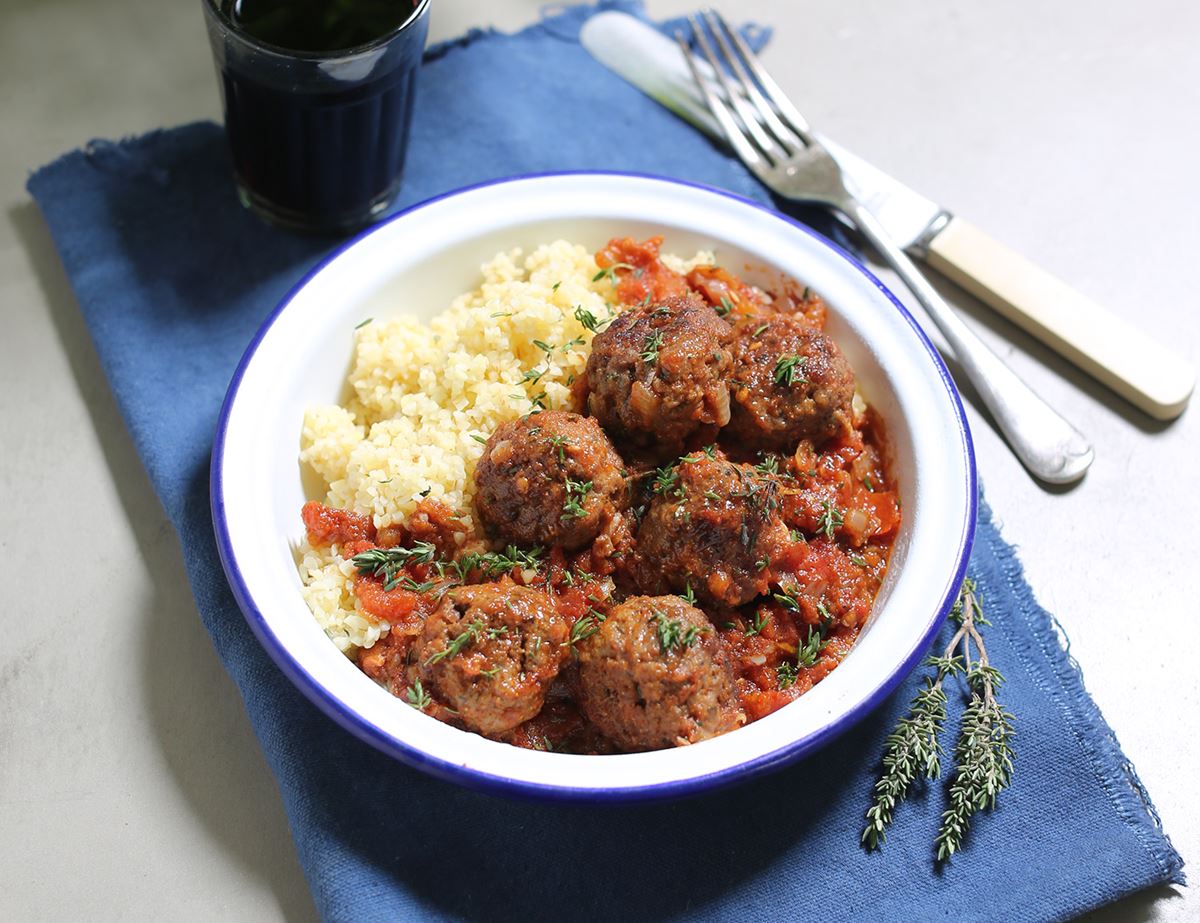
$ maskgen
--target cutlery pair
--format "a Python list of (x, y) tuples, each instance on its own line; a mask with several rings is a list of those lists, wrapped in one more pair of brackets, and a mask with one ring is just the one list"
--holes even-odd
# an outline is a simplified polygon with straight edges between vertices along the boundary
[(690, 21), (701, 59), (681, 34), (676, 36), (681, 57), (664, 37), (631, 16), (610, 12), (594, 17), (581, 35), (585, 46), (604, 63), (685, 118), (726, 141), (760, 181), (781, 197), (824, 205), (841, 214), (862, 232), (903, 280), (943, 334), (1017, 456), (1036, 477), (1051, 483), (1070, 483), (1083, 475), (1095, 455), (1085, 437), (1036, 395), (951, 310), (892, 238), (897, 235), (909, 249), (1152, 415), (1167, 420), (1183, 410), (1195, 379), (1190, 367), (1028, 262), (813, 131), (734, 29), (712, 11)]

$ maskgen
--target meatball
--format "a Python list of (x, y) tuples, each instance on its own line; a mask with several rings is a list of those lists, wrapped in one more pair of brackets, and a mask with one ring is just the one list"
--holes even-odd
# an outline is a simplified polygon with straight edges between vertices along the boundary
[(707, 306), (692, 298), (676, 297), (657, 304), (634, 307), (619, 315), (607, 329), (594, 338), (587, 365), (588, 409), (614, 437), (639, 448), (650, 449), (661, 459), (678, 455), (690, 439), (709, 439), (730, 420), (727, 376), (733, 360), (729, 347), (733, 329)]
[(622, 462), (596, 420), (568, 412), (549, 411), (500, 424), (489, 440), (475, 470), (475, 503), (482, 522), (489, 533), (504, 540), (522, 544), (545, 544), (573, 550), (590, 543), (625, 504), (627, 495)]
[(550, 597), (543, 592), (507, 582), (459, 587), (448, 592), (436, 610), (427, 618), (415, 649), (419, 675), (433, 696), (453, 710), (465, 726), (487, 736), (500, 736), (535, 716), (542, 707), (548, 687), (558, 673), (568, 653), (569, 627)]
[(726, 652), (705, 614), (676, 596), (634, 597), (613, 608), (594, 634), (578, 644), (579, 704), (586, 718), (623, 750), (652, 750), (693, 743), (729, 731), (745, 721), (738, 707), (734, 678)]
[(802, 438), (819, 442), (850, 431), (855, 381), (853, 371), (833, 340), (820, 330), (784, 315), (739, 323), (733, 346), (734, 358), (731, 391), (731, 418), (726, 433), (738, 444), (748, 449), (792, 451)]
[(777, 557), (788, 532), (779, 516), (778, 483), (751, 466), (702, 455), (682, 459), (670, 475), (660, 475), (655, 484), (655, 494), (636, 536), (640, 566), (648, 585), (684, 592), (689, 586), (698, 598), (710, 604), (735, 608), (768, 591), (770, 563)]

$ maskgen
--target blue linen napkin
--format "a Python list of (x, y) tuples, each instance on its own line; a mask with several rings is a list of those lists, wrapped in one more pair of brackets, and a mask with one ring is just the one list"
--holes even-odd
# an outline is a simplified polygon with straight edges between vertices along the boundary
[[(255, 330), (278, 300), (333, 242), (292, 236), (266, 227), (237, 206), (221, 129), (203, 122), (116, 143), (97, 141), (37, 171), (28, 184), (48, 223), (131, 435), (180, 539), (200, 614), (236, 684), (278, 782), (300, 858), (317, 906), (325, 919), (763, 919), (817, 915), (826, 920), (1064, 919), (1153, 884), (1183, 881), (1182, 861), (1160, 828), (1152, 805), (1021, 573), (984, 504), (971, 565), (995, 624), (987, 633), (992, 660), (1008, 677), (1002, 699), (1017, 716), (1017, 770), (993, 814), (978, 816), (963, 853), (938, 870), (930, 846), (946, 801), (944, 779), (902, 805), (884, 850), (868, 855), (857, 845), (885, 737), (917, 688), (917, 675), (853, 730), (799, 765), (739, 788), (674, 803), (605, 807), (525, 803), (479, 794), (425, 776), (384, 756), (340, 729), (304, 699), (265, 656), (238, 611), (217, 560), (209, 511), (207, 467), (217, 412), (232, 371)], [(578, 27), (594, 7), (565, 9), (514, 36), (479, 31), (430, 50), (421, 80), (402, 206), (468, 183), (508, 174), (589, 167), (654, 172), (717, 185), (766, 202), (767, 196), (735, 161), (592, 61), (577, 43)], [(639, 12), (636, 3), (599, 4)]]

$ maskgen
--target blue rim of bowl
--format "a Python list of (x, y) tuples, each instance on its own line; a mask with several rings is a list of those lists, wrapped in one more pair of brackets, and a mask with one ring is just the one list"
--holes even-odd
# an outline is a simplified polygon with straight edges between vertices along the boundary
[[(255, 637), (280, 669), (312, 703), (352, 735), (411, 766), (442, 779), (492, 794), (519, 795), (554, 801), (615, 803), (679, 798), (721, 788), (783, 768), (823, 746), (851, 728), (882, 703), (922, 659), (951, 608), (965, 574), (975, 535), (978, 499), (974, 446), (961, 398), (942, 359), (911, 313), (879, 280), (848, 251), (806, 225), (744, 196), (708, 185), (645, 173), (618, 171), (559, 171), (514, 175), (459, 188), (413, 204), (351, 238), (326, 256), (293, 286), (259, 328), (233, 374), (219, 416), (210, 469), (210, 502), (219, 557), (235, 598)], [(265, 335), (303, 287), (319, 272), (360, 241), (388, 225), (443, 200), (491, 186), (557, 177), (608, 177), (646, 180), (695, 189), (739, 202), (793, 226), (833, 251), (866, 277), (898, 310), (927, 352), (949, 396), (958, 421), (966, 464), (968, 513), (960, 539), (954, 576), (919, 639), (895, 669), (883, 678), (868, 696), (828, 724), (776, 750), (710, 773), (646, 785), (603, 788), (581, 788), (531, 782), (460, 765), (435, 757), (387, 732), (348, 707), (299, 664), (273, 632), (251, 596), (236, 562), (225, 518), (222, 482), (223, 454), (230, 414), (246, 370)]]

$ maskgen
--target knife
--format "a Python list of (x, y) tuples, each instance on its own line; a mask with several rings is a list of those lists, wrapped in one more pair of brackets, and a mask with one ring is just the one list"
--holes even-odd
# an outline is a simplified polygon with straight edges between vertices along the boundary
[[(1149, 415), (1161, 421), (1176, 418), (1186, 406), (1195, 385), (1195, 369), (1134, 326), (1100, 306), (1022, 256), (828, 138), (817, 135), (835, 158), (855, 191), (899, 245)], [(724, 136), (705, 105), (678, 46), (653, 27), (629, 14), (608, 10), (590, 17), (580, 32), (581, 44), (602, 64), (699, 129), (724, 143)]]

